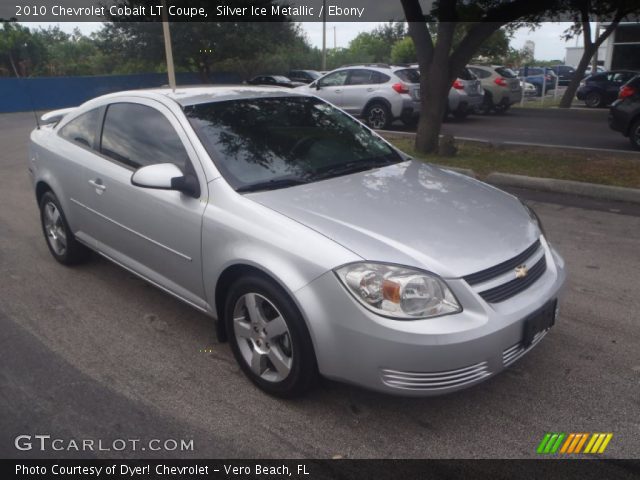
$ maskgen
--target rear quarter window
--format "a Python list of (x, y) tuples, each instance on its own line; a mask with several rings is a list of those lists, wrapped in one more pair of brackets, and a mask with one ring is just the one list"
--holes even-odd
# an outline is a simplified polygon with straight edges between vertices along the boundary
[(401, 70), (398, 70), (393, 73), (403, 81), (409, 83), (420, 83), (420, 75), (418, 70), (414, 69), (405, 69)]
[(65, 125), (60, 130), (59, 135), (64, 138), (75, 143), (88, 148), (93, 148), (94, 144), (95, 144), (96, 132), (99, 120), (99, 109), (93, 109), (75, 118)]
[(499, 75), (505, 78), (517, 78), (517, 76), (515, 72), (508, 68), (503, 67), (499, 67), (495, 69), (495, 72)]

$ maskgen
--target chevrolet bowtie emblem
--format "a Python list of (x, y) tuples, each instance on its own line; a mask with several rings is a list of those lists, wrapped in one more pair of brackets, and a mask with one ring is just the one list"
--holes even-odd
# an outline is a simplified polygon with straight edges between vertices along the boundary
[(528, 272), (526, 265), (521, 265), (515, 268), (515, 273), (516, 279), (523, 278), (527, 276)]

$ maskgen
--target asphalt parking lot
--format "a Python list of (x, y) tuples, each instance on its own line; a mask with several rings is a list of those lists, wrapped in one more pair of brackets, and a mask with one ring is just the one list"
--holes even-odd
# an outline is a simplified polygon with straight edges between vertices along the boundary
[[(619, 151), (634, 151), (628, 139), (621, 134), (610, 129), (607, 122), (608, 109), (596, 109), (578, 108), (569, 110), (556, 108), (522, 108), (514, 107), (505, 114), (488, 116), (472, 115), (462, 121), (450, 120), (443, 124), (442, 133), (462, 138), (482, 140), (498, 144), (506, 142), (602, 149), (609, 149)], [(403, 131), (416, 131), (396, 123), (392, 129)]]
[[(0, 406), (0, 456), (4, 458), (101, 456), (106, 457), (169, 457), (422, 458), (536, 457), (535, 450), (545, 432), (613, 432), (605, 457), (637, 457), (640, 450), (640, 328), (640, 213), (637, 208), (599, 202), (596, 208), (575, 198), (568, 203), (557, 197), (531, 194), (532, 204), (543, 220), (550, 238), (568, 263), (569, 277), (558, 323), (535, 349), (503, 373), (474, 388), (443, 397), (416, 399), (391, 397), (324, 380), (308, 397), (289, 402), (266, 396), (252, 386), (238, 370), (227, 344), (216, 344), (210, 319), (99, 257), (78, 268), (63, 268), (51, 258), (40, 230), (37, 211), (26, 168), (26, 142), (34, 119), (26, 114), (0, 115)], [(17, 434), (48, 434), (57, 438), (128, 439), (194, 439), (193, 452), (18, 452), (13, 445)]]

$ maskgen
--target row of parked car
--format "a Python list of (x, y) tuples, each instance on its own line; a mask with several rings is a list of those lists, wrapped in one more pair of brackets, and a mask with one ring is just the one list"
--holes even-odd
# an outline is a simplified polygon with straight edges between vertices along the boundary
[[(416, 65), (398, 66), (382, 64), (358, 64), (339, 68), (324, 74), (312, 71), (291, 71), (288, 77), (280, 76), (259, 76), (252, 79), (247, 83), (253, 84), (286, 86), (303, 90), (320, 97), (338, 106), (349, 113), (361, 118), (372, 128), (381, 129), (388, 128), (393, 121), (399, 120), (408, 125), (416, 124), (419, 116), (420, 108), (420, 72)], [(472, 65), (464, 69), (450, 88), (445, 116), (452, 116), (457, 119), (463, 119), (473, 112), (486, 113), (492, 112), (503, 113), (513, 104), (521, 100), (523, 93), (523, 86), (516, 73), (504, 67)]]
[(610, 128), (621, 133), (628, 138), (635, 149), (640, 150), (640, 74), (636, 74), (625, 83), (619, 87), (617, 94), (617, 98), (612, 104), (609, 111), (608, 121)]
[[(297, 70), (289, 72), (289, 76), (264, 75), (253, 78), (248, 83), (252, 84), (285, 86), (306, 91), (333, 103), (349, 113), (363, 119), (371, 128), (380, 129), (388, 128), (394, 120), (400, 120), (408, 126), (417, 123), (420, 110), (420, 73), (416, 66), (396, 66), (381, 64), (363, 64), (342, 67), (330, 72), (318, 72), (310, 70)], [(453, 83), (449, 92), (446, 114), (461, 120), (472, 112), (487, 113), (491, 112), (504, 113), (512, 105), (521, 101), (522, 96), (538, 94), (538, 87), (556, 86), (556, 78), (545, 68), (531, 68), (516, 72), (502, 66), (469, 65)], [(603, 106), (613, 102), (609, 117), (610, 127), (626, 135), (635, 147), (640, 149), (640, 76), (638, 72), (624, 71), (599, 72), (584, 79), (576, 96), (591, 107)], [(534, 81), (543, 74), (551, 76), (540, 85), (522, 81), (519, 77)], [(568, 73), (559, 68), (559, 75)]]

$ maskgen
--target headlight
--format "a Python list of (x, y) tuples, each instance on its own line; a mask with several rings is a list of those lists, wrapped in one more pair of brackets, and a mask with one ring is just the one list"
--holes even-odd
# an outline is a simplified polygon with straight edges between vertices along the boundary
[(350, 293), (364, 306), (377, 314), (399, 319), (415, 319), (432, 317), (461, 312), (462, 308), (446, 284), (439, 278), (423, 271), (398, 266), (369, 262), (363, 262), (346, 265), (335, 270), (337, 275)]
[(530, 218), (538, 227), (543, 236), (547, 236), (541, 221), (539, 217), (532, 208), (527, 205), (520, 199), (520, 201), (528, 213)]

